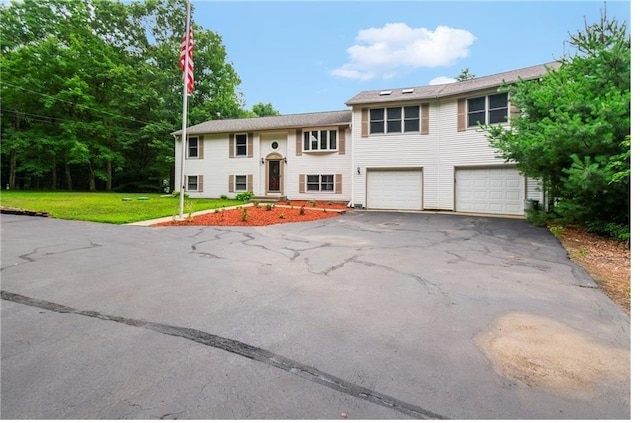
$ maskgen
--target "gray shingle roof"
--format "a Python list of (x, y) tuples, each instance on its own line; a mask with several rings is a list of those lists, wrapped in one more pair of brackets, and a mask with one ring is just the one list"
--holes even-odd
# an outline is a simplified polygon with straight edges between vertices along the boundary
[[(385, 90), (365, 91), (361, 92), (346, 102), (346, 105), (350, 106), (400, 101), (423, 100), (434, 99), (454, 96), (466, 93), (500, 86), (504, 82), (510, 83), (515, 82), (520, 79), (528, 80), (540, 77), (548, 73), (547, 68), (556, 68), (560, 65), (558, 61), (510, 71), (464, 81), (447, 84), (412, 87), (408, 87), (404, 89), (405, 90), (413, 88), (413, 92), (403, 94), (403, 88), (397, 88)], [(380, 95), (380, 91), (392, 91), (387, 95)]]
[[(187, 133), (193, 135), (217, 133), (227, 133), (266, 130), (291, 129), (297, 128), (326, 126), (335, 125), (345, 125), (351, 123), (351, 110), (338, 111), (322, 112), (273, 116), (248, 118), (216, 120), (212, 120), (192, 126), (187, 129)], [(182, 130), (172, 132), (172, 135), (180, 135)]]

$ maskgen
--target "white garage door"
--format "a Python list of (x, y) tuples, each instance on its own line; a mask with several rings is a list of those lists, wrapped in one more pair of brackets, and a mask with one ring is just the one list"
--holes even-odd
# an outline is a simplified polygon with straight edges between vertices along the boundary
[(422, 210), (422, 171), (413, 169), (411, 170), (369, 170), (367, 173), (367, 200), (366, 207), (373, 209), (419, 210)]
[(456, 174), (456, 211), (516, 215), (524, 215), (524, 178), (514, 168), (491, 168), (489, 169), (457, 169)]

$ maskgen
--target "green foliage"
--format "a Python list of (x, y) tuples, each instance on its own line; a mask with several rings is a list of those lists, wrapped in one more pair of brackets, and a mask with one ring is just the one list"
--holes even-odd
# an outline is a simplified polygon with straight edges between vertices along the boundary
[(556, 218), (559, 222), (583, 224), (602, 221), (628, 225), (630, 221), (630, 40), (624, 24), (609, 20), (603, 15), (600, 22), (586, 26), (584, 30), (571, 37), (570, 42), (577, 54), (563, 59), (558, 69), (550, 69), (547, 75), (540, 80), (522, 81), (502, 89), (509, 91), (510, 99), (521, 111), (520, 116), (512, 116), (509, 126), (485, 126), (490, 142), (507, 161), (517, 163), (518, 169), (529, 176), (541, 178), (552, 199)]
[(270, 103), (260, 103), (254, 104), (248, 117), (253, 116), (259, 117), (270, 116), (276, 116), (280, 115), (279, 111)]
[[(160, 191), (164, 180), (168, 180), (173, 172), (174, 144), (170, 132), (180, 127), (182, 106), (182, 82), (177, 64), (185, 17), (185, 2), (169, 0), (140, 0), (126, 3), (97, 0), (49, 0), (16, 2), (0, 5), (0, 61), (2, 110), (1, 133), (2, 186), (61, 189)], [(215, 118), (217, 112), (226, 117), (239, 117), (243, 112), (242, 95), (236, 90), (241, 81), (228, 60), (220, 35), (194, 24), (195, 51), (194, 60), (196, 90), (189, 100), (191, 124)]]
[(242, 192), (237, 194), (235, 198), (235, 199), (239, 201), (246, 202), (250, 201), (254, 194), (252, 191), (245, 191), (247, 192)]
[(560, 225), (550, 225), (548, 228), (551, 233), (557, 238), (561, 238), (562, 235), (564, 231), (564, 227)]
[(276, 206), (272, 203), (266, 203), (265, 206), (265, 210), (268, 211), (272, 211), (275, 207)]
[(546, 226), (547, 222), (550, 218), (549, 214), (543, 210), (539, 209), (528, 209), (524, 211), (526, 215), (526, 220), (538, 227), (542, 227)]
[(609, 237), (617, 240), (621, 242), (630, 242), (630, 226), (622, 224), (615, 223), (599, 222), (591, 222), (587, 227), (588, 231)]
[(469, 67), (462, 69), (460, 73), (455, 79), (459, 82), (473, 79), (477, 76), (476, 75), (471, 73)]

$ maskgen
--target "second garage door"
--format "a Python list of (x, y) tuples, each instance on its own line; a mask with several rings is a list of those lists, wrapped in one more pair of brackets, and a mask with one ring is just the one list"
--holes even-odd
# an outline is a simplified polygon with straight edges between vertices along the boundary
[(456, 192), (455, 197), (456, 211), (465, 212), (517, 215), (524, 215), (524, 179), (515, 168), (487, 168), (485, 169), (457, 169), (456, 174)]
[(367, 175), (367, 198), (366, 207), (373, 209), (419, 210), (423, 209), (422, 204), (423, 191), (422, 188), (423, 182), (422, 169), (397, 169), (395, 170), (368, 170)]

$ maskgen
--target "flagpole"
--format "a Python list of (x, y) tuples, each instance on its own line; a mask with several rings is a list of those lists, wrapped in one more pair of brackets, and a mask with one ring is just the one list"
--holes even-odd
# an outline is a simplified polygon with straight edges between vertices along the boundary
[[(179, 215), (178, 220), (184, 220), (184, 206), (185, 184), (185, 177), (184, 172), (186, 152), (187, 132), (186, 134), (188, 107), (188, 74), (189, 70), (188, 59), (188, 54), (186, 51), (185, 64), (183, 74), (183, 101), (182, 122), (181, 145), (180, 180), (179, 178), (180, 188)], [(185, 34), (186, 46), (187, 52), (189, 47), (190, 23), (190, 0), (187, 0), (186, 17), (186, 29)]]

